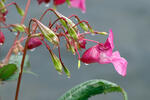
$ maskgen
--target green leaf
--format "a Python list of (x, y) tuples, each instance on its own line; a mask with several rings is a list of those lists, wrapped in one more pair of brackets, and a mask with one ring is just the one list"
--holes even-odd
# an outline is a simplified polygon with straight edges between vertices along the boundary
[(0, 69), (0, 80), (4, 81), (5, 80), (6, 80), (12, 76), (13, 75), (14, 75), (17, 69), (17, 68), (16, 64), (10, 64), (6, 65), (1, 68)]
[(124, 100), (128, 100), (127, 97), (127, 95), (125, 91), (117, 85), (111, 82), (104, 80), (94, 79), (96, 80), (90, 80), (86, 82), (80, 84), (76, 86), (68, 91), (62, 96), (57, 100), (88, 100), (89, 97), (99, 94), (114, 92), (121, 92), (123, 94), (124, 98)]
[[(13, 63), (16, 64), (18, 69), (16, 73), (7, 80), (16, 80), (18, 78), (20, 70), (21, 63), (22, 59), (22, 55), (12, 55), (10, 58), (9, 63)], [(37, 75), (35, 73), (31, 72), (30, 64), (29, 60), (29, 56), (27, 54), (25, 59), (23, 72), (25, 73), (29, 73), (35, 75)]]

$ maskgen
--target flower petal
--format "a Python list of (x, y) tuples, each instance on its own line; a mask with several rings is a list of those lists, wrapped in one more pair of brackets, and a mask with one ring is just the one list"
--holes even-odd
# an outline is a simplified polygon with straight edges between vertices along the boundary
[(122, 57), (120, 57), (119, 51), (117, 51), (113, 53), (112, 56), (112, 64), (114, 65), (115, 69), (120, 75), (125, 76), (126, 76), (127, 66), (128, 62), (126, 61), (127, 60)]
[(5, 40), (5, 37), (2, 31), (0, 31), (0, 43), (3, 44)]
[(106, 47), (111, 47), (113, 51), (114, 46), (113, 39), (113, 33), (111, 28), (109, 31), (109, 35), (104, 45)]
[(51, 1), (49, 0), (37, 0), (39, 4), (44, 3), (42, 2), (46, 3), (49, 3)]
[(60, 5), (66, 2), (66, 0), (54, 0), (54, 5), (57, 5), (55, 6)]
[(71, 4), (71, 7), (73, 7), (81, 9), (84, 14), (86, 11), (86, 9), (85, 0), (70, 0)]
[(98, 45), (94, 46), (86, 50), (83, 54), (81, 58), (81, 61), (87, 64), (94, 63), (98, 63), (100, 54), (99, 49), (98, 50), (97, 46)]

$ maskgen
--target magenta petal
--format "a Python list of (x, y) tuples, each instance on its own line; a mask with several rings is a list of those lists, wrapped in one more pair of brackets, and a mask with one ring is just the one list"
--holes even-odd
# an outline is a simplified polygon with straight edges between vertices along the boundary
[(85, 51), (81, 58), (81, 61), (87, 64), (94, 63), (98, 63), (99, 59), (100, 52), (99, 51), (97, 47), (97, 46), (97, 45), (90, 48)]
[(39, 4), (44, 3), (42, 2), (46, 3), (49, 3), (51, 1), (49, 0), (37, 0)]
[(119, 51), (117, 51), (113, 53), (112, 56), (112, 64), (114, 65), (115, 69), (120, 75), (125, 76), (126, 76), (127, 66), (128, 62), (126, 61), (127, 60), (122, 57), (120, 57)]
[(60, 5), (66, 2), (66, 0), (54, 0), (54, 5), (57, 5), (55, 6)]
[(111, 57), (106, 54), (105, 52), (101, 52), (99, 58), (99, 63), (102, 64), (106, 64), (111, 63)]
[(0, 43), (3, 44), (5, 40), (5, 37), (2, 31), (0, 31)]
[(42, 44), (41, 40), (37, 37), (33, 38), (31, 38), (28, 43), (28, 47), (27, 45), (28, 49), (32, 49), (37, 47), (41, 45), (42, 45)]
[(106, 46), (104, 47), (111, 47), (113, 51), (114, 46), (113, 39), (113, 33), (111, 28), (109, 31), (109, 35), (104, 45)]
[(81, 9), (84, 14), (86, 11), (86, 9), (85, 0), (70, 0), (71, 4), (71, 7), (73, 7)]

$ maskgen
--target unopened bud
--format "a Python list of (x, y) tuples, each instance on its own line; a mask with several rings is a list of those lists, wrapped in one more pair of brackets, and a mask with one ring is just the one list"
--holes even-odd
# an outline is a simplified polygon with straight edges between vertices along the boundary
[(42, 24), (42, 23), (37, 20), (39, 28), (41, 32), (48, 41), (54, 43), (52, 44), (58, 45), (59, 44), (59, 40), (56, 34), (50, 29), (46, 26)]
[(81, 63), (80, 59), (79, 61), (78, 59), (78, 69), (80, 69)]
[[(0, 10), (1, 13), (4, 13), (7, 12), (7, 10), (5, 6), (3, 1), (0, 1), (0, 8), (1, 10)], [(2, 8), (2, 9), (1, 9)]]
[(28, 49), (32, 49), (37, 47), (41, 45), (42, 45), (42, 44), (41, 40), (37, 37), (33, 37), (35, 38), (31, 38), (28, 43), (27, 47)]
[(80, 23), (80, 27), (85, 31), (87, 32), (89, 29), (87, 25), (83, 23)]
[(13, 29), (12, 31), (16, 32), (17, 31), (21, 32), (25, 32), (25, 27), (26, 29), (25, 25), (21, 24), (14, 24), (12, 25)]
[(100, 32), (96, 31), (95, 34), (107, 35), (109, 33), (105, 32)]
[(5, 40), (5, 37), (2, 31), (0, 31), (0, 44), (3, 44)]
[(62, 65), (58, 57), (52, 52), (51, 53), (51, 57), (55, 68), (58, 72), (62, 73)]
[[(59, 18), (64, 18), (66, 20), (64, 21), (63, 19), (60, 20), (61, 24), (67, 29), (70, 35), (73, 39), (77, 40), (78, 37), (76, 32), (78, 30), (77, 27), (75, 26), (75, 23), (73, 23), (73, 21), (56, 11), (55, 11), (57, 13), (57, 15)], [(68, 22), (66, 23), (66, 22)], [(66, 22), (65, 22), (66, 21)]]
[(22, 16), (24, 16), (24, 12), (17, 4), (16, 6), (17, 12)]

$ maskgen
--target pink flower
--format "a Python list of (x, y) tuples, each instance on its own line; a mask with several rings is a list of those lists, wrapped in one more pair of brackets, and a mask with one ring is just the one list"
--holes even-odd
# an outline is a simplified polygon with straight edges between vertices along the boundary
[(36, 48), (37, 47), (41, 45), (42, 45), (42, 44), (41, 40), (37, 37), (33, 38), (32, 38), (29, 40), (27, 48), (30, 49)]
[(73, 7), (81, 9), (84, 14), (86, 11), (86, 9), (85, 0), (70, 0), (71, 4), (71, 7)]
[(44, 3), (42, 2), (46, 3), (49, 3), (51, 1), (49, 0), (37, 0), (39, 4)]
[[(55, 6), (56, 4), (56, 6), (59, 5), (60, 5), (66, 2), (66, 0), (53, 0)], [(49, 3), (51, 1), (49, 0), (37, 0), (39, 4), (44, 3), (42, 2), (46, 3)]]
[(2, 31), (0, 31), (0, 44), (3, 44), (5, 40), (5, 37)]
[(54, 0), (54, 5), (57, 5), (55, 6), (60, 5), (66, 2), (66, 0)]
[(88, 64), (92, 63), (96, 63), (105, 64), (112, 63), (114, 65), (115, 69), (120, 75), (124, 76), (126, 75), (127, 63), (128, 63), (124, 58), (120, 56), (119, 51), (112, 52), (114, 47), (113, 40), (113, 33), (111, 29), (110, 32), (109, 36), (104, 44), (103, 43), (97, 44), (98, 45), (92, 47), (85, 51), (83, 55), (82, 56), (81, 61)]

